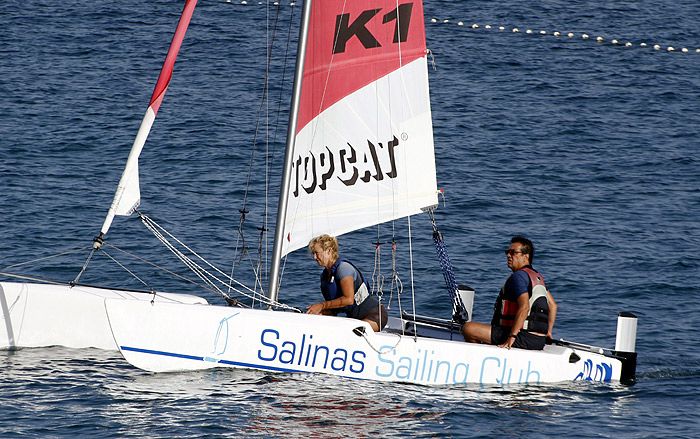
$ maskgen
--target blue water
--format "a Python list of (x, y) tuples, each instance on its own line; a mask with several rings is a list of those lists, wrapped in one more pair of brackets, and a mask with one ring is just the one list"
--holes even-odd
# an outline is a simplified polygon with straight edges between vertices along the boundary
[[(700, 382), (700, 296), (695, 285), (700, 274), (700, 52), (700, 5), (695, 1), (552, 2), (504, 2), (426, 1), (426, 31), (436, 68), (430, 75), (439, 187), (445, 189), (446, 199), (437, 214), (460, 282), (476, 287), (475, 320), (489, 320), (493, 297), (508, 271), (502, 253), (511, 234), (526, 233), (537, 245), (535, 266), (544, 273), (560, 307), (554, 336), (613, 347), (617, 311), (633, 311), (639, 316), (638, 379), (636, 386), (576, 384), (535, 387), (485, 388), (438, 388), (353, 381), (330, 377), (222, 370), (176, 374), (149, 374), (131, 367), (116, 353), (95, 350), (31, 349), (0, 353), (0, 436), (179, 437), (230, 436), (291, 437), (441, 436), (466, 437), (699, 437), (697, 392)], [(76, 249), (80, 251), (10, 270), (68, 282), (77, 274), (103, 221), (181, 9), (181, 1), (4, 2), (0, 22), (0, 268)], [(298, 20), (300, 7), (280, 8), (269, 102), (259, 114), (267, 31), (276, 13), (252, 1), (249, 5), (203, 0), (196, 10), (167, 95), (140, 162), (143, 209), (202, 254), (230, 270), (247, 180), (251, 182), (244, 235), (254, 255), (265, 206), (274, 214), (293, 55), (284, 56), (290, 20)], [(108, 253), (128, 263), (150, 287), (203, 294), (199, 288), (141, 268), (116, 249), (132, 252), (170, 270), (183, 271), (137, 219), (117, 218), (109, 235)], [(428, 218), (412, 219), (416, 298), (419, 313), (448, 317), (450, 305), (433, 249)], [(291, 255), (285, 268), (283, 300), (300, 308), (317, 299), (317, 269), (306, 253)], [(391, 224), (379, 229), (352, 234), (342, 239), (344, 253), (371, 273), (375, 239), (391, 239)], [(100, 254), (84, 275), (83, 281), (136, 288), (145, 287)], [(399, 266), (406, 288), (401, 303), (409, 303), (406, 237), (399, 241)], [(265, 137), (270, 139), (271, 186), (269, 202), (264, 203)], [(250, 258), (236, 264), (236, 276), (250, 283)], [(633, 42), (633, 48), (610, 44), (612, 38)], [(387, 270), (391, 256), (385, 245), (381, 263)], [(577, 33), (574, 38), (551, 36), (553, 31)], [(249, 167), (258, 120), (258, 146)], [(398, 236), (407, 228), (403, 221), (394, 225)], [(211, 302), (222, 303), (217, 295), (203, 292)]]

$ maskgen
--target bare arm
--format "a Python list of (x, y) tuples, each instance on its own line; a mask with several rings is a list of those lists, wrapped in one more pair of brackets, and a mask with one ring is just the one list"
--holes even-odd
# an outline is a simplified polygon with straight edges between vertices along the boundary
[(339, 297), (330, 301), (325, 301), (311, 305), (307, 309), (307, 313), (314, 314), (321, 314), (326, 310), (345, 307), (354, 303), (354, 281), (352, 276), (346, 276), (340, 280), (340, 285), (342, 296)]
[(557, 309), (557, 305), (553, 298), (553, 297), (549, 291), (547, 291), (547, 298), (549, 309), (548, 322), (548, 326), (547, 337), (552, 338), (552, 332), (554, 324), (556, 319)]

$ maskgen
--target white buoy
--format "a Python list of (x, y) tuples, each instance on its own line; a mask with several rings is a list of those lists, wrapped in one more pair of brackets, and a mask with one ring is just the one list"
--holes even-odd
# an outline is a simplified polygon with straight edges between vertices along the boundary
[(643, 42), (641, 44), (640, 42), (640, 47), (647, 47), (647, 44)]
[(544, 30), (541, 30), (539, 33), (542, 35), (546, 35), (548, 33)]
[(478, 29), (479, 27), (479, 25), (475, 23), (476, 24), (472, 24), (472, 29)]
[(463, 21), (459, 21), (458, 24), (458, 26), (463, 26), (464, 24), (464, 22)]
[(667, 46), (667, 51), (670, 52), (676, 51), (675, 50), (675, 48), (671, 46), (669, 46), (668, 48)]
[(657, 44), (656, 44), (653, 46), (654, 50), (660, 50), (661, 46)]
[(604, 38), (600, 36), (598, 36), (597, 38), (596, 36), (596, 41), (600, 43), (604, 41)]
[(631, 47), (633, 44), (630, 42), (626, 42), (625, 45), (625, 47)]
[(688, 49), (684, 47), (685, 48), (683, 48), (680, 50), (684, 53), (688, 53)]
[(483, 27), (486, 29), (490, 29), (492, 28), (490, 24), (489, 26), (488, 24)]
[(589, 35), (584, 33), (583, 35), (582, 33), (582, 39), (589, 39)]
[(445, 19), (444, 18), (443, 23), (449, 23), (449, 19)]
[(505, 27), (503, 26), (499, 26), (499, 30), (502, 31), (506, 30), (505, 29)]
[[(463, 285), (459, 285), (457, 291), (457, 295), (461, 300), (464, 307), (467, 312), (467, 321), (472, 321), (472, 313), (475, 294), (475, 290), (469, 286)], [(453, 308), (453, 313), (458, 309)]]
[(513, 28), (512, 31), (514, 33), (518, 33), (519, 31), (520, 30), (516, 27), (517, 28)]
[(574, 33), (570, 32), (566, 35), (570, 38), (573, 38), (574, 37)]
[(637, 319), (637, 318), (634, 314), (627, 312), (620, 312), (618, 316), (615, 351), (622, 352), (636, 352)]
[(534, 32), (530, 29), (527, 29), (526, 32), (526, 34), (531, 34)]
[(431, 21), (433, 23), (437, 23), (437, 19), (436, 18), (432, 18)]
[(559, 37), (561, 35), (560, 32), (556, 31), (554, 33), (553, 31), (553, 35), (556, 37)]
[(633, 384), (636, 380), (636, 367), (637, 357), (636, 348), (637, 326), (637, 318), (634, 314), (627, 312), (619, 312), (618, 317), (616, 339), (615, 349), (614, 354), (619, 357), (622, 363), (620, 381), (624, 384)]
[(616, 39), (614, 39), (610, 42), (614, 45), (620, 44), (618, 43), (620, 42)]

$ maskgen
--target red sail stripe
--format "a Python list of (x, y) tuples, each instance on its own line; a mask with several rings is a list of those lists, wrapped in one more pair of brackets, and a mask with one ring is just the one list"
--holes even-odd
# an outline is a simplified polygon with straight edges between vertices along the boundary
[(149, 103), (149, 105), (157, 115), (157, 113), (171, 79), (175, 62), (196, 5), (197, 0), (186, 0), (181, 16), (171, 43), (165, 60)]
[[(350, 94), (398, 69), (402, 66), (425, 55), (426, 50), (422, 0), (408, 0), (318, 0), (313, 3), (304, 68), (304, 74), (297, 129), (297, 133), (321, 112)], [(398, 28), (408, 25), (405, 41), (394, 43)], [(336, 36), (336, 26), (343, 14), (348, 14), (340, 27), (341, 31), (335, 45), (337, 51), (334, 55), (334, 40)], [(400, 27), (396, 16), (402, 17)]]

